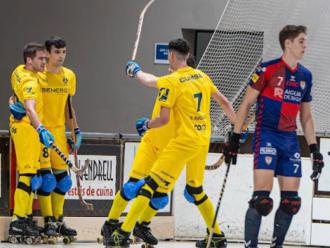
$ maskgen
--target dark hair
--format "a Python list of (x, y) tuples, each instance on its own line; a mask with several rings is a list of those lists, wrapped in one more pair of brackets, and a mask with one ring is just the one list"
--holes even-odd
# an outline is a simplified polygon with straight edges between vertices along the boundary
[(285, 25), (287, 26), (283, 27), (279, 34), (279, 39), (280, 45), (283, 51), (285, 48), (285, 40), (289, 39), (292, 40), (294, 39), (302, 33), (306, 34), (307, 32), (307, 27), (302, 25)]
[(24, 46), (23, 53), (23, 57), (25, 65), (27, 61), (27, 58), (29, 58), (33, 59), (36, 55), (37, 51), (45, 51), (45, 46), (43, 44), (36, 42), (30, 42)]
[(187, 59), (187, 65), (193, 68), (196, 68), (196, 61), (194, 55), (193, 56), (190, 52)]
[(51, 50), (51, 47), (54, 46), (54, 47), (60, 49), (58, 48), (62, 48), (66, 47), (66, 42), (60, 37), (56, 36), (52, 36), (51, 38), (45, 41), (45, 46), (48, 52), (52, 51)]
[(190, 48), (188, 42), (183, 39), (179, 38), (180, 39), (176, 39), (169, 42), (168, 47), (169, 50), (174, 50), (180, 54), (185, 56), (189, 54)]

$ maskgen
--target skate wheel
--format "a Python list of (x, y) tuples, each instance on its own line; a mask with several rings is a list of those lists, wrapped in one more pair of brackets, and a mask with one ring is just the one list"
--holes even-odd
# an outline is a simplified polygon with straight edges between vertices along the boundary
[(33, 244), (33, 239), (30, 237), (26, 237), (28, 238), (24, 238), (26, 239), (24, 240), (26, 244), (31, 245)]
[(63, 237), (63, 243), (66, 244), (70, 244), (71, 242), (70, 238), (68, 237)]
[(97, 243), (102, 244), (103, 243), (103, 239), (105, 238), (101, 237), (98, 237), (97, 239)]
[(77, 240), (76, 239), (74, 236), (73, 236), (69, 236), (69, 238), (71, 243)]
[(18, 243), (18, 239), (14, 236), (9, 236), (8, 241), (13, 244), (14, 244)]
[(57, 241), (56, 237), (55, 237), (48, 239), (48, 243), (51, 244), (55, 245), (57, 242)]

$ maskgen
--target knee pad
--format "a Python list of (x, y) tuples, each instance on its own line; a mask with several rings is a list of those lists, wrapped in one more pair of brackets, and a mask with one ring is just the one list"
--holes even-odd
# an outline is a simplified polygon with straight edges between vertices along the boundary
[[(187, 184), (184, 191), (184, 196), (187, 201), (196, 205), (200, 205), (201, 204), (208, 199), (208, 197), (203, 190), (203, 186), (195, 187), (190, 186)], [(200, 200), (196, 200), (196, 196), (195, 195), (201, 194), (204, 193), (204, 195)]]
[(289, 215), (293, 215), (297, 214), (300, 209), (301, 205), (301, 198), (297, 195), (298, 196), (285, 197), (281, 197), (280, 207), (283, 212)]
[(155, 192), (153, 195), (153, 196), (150, 201), (150, 207), (156, 210), (158, 210), (166, 207), (169, 202), (169, 198), (167, 193)]
[(139, 180), (134, 178), (129, 178), (129, 180), (124, 184), (122, 189), (121, 191), (121, 195), (125, 200), (129, 201), (136, 197), (141, 187), (145, 184), (145, 180), (143, 179)]
[(54, 191), (55, 192), (62, 195), (66, 195), (64, 194), (69, 191), (72, 185), (72, 181), (70, 176), (68, 175), (67, 171), (65, 171), (58, 174), (55, 174), (56, 179), (57, 183), (56, 187)]
[(257, 196), (259, 195), (255, 196), (249, 201), (250, 207), (255, 208), (258, 213), (263, 216), (266, 216), (272, 211), (273, 207), (273, 199), (268, 196)]
[(52, 174), (51, 170), (47, 169), (45, 170), (41, 170), (42, 184), (39, 190), (38, 189), (38, 194), (43, 196), (47, 196), (51, 194), (50, 193), (54, 191), (55, 188), (57, 183), (56, 180), (55, 176)]
[(150, 199), (151, 199), (154, 193), (158, 187), (159, 187), (157, 183), (154, 179), (149, 176), (145, 178), (145, 182), (144, 186), (141, 187), (138, 192), (138, 195), (144, 196)]
[(31, 187), (31, 191), (34, 192), (39, 189), (41, 188), (43, 181), (43, 180), (39, 172), (38, 173), (32, 176), (31, 179), (30, 183)]
[[(17, 189), (20, 189), (28, 193), (29, 194), (30, 194), (32, 190), (31, 191), (31, 186), (27, 185), (26, 183), (20, 180), (19, 181), (17, 185)], [(32, 174), (21, 174), (20, 176), (30, 177), (34, 175)], [(29, 184), (31, 185), (31, 183)]]

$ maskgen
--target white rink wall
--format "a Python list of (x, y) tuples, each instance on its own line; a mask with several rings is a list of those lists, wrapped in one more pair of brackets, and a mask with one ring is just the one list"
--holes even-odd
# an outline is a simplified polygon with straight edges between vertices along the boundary
[[(237, 166), (231, 166), (225, 191), (218, 217), (221, 227), (229, 239), (243, 240), (244, 234), (244, 219), (246, 210), (253, 191), (253, 185), (252, 176), (253, 170), (252, 155), (239, 155)], [(175, 234), (176, 238), (194, 238), (203, 237), (206, 231), (206, 227), (196, 207), (185, 200), (183, 196), (183, 192), (185, 184), (185, 170), (178, 181), (175, 189), (174, 198)], [(300, 210), (294, 218), (286, 238), (288, 242), (303, 243), (310, 244), (311, 214), (311, 210), (313, 190), (313, 184), (309, 177), (311, 173), (311, 162), (309, 158), (302, 158), (303, 176), (299, 195), (302, 199), (302, 205)], [(227, 167), (223, 166), (216, 170), (205, 172), (204, 188), (208, 195), (212, 200), (215, 206), (218, 200), (220, 190), (222, 184), (226, 168)], [(273, 191), (271, 195), (274, 201), (274, 208), (271, 214), (262, 220), (262, 224), (259, 236), (260, 240), (270, 241), (272, 235), (274, 215), (278, 206), (280, 198), (279, 188), (277, 182), (275, 177)], [(219, 154), (215, 154), (209, 153), (208, 165), (219, 158)]]

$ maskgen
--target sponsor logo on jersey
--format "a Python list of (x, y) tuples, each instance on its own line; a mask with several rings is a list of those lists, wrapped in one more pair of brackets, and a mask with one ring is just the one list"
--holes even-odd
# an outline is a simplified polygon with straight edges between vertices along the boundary
[(284, 93), (284, 100), (286, 100), (296, 102), (300, 102), (302, 97), (302, 93), (299, 91), (291, 89), (286, 89)]
[(167, 101), (169, 93), (169, 89), (167, 88), (160, 88), (158, 96), (158, 100), (161, 101), (165, 102), (166, 101)]
[(65, 94), (69, 93), (69, 89), (67, 88), (42, 88), (42, 93), (52, 93), (61, 94)]
[(283, 89), (278, 87), (274, 88), (274, 97), (279, 97), (277, 98), (283, 99)]
[(266, 156), (265, 159), (266, 164), (269, 165), (272, 163), (273, 158), (270, 156)]
[(271, 144), (267, 144), (267, 146), (265, 147), (261, 147), (260, 150), (260, 154), (263, 155), (276, 155), (277, 153), (277, 152), (276, 148), (272, 147), (271, 148)]
[(63, 80), (64, 85), (67, 85), (68, 82), (68, 78), (66, 77), (64, 77)]
[(179, 78), (179, 81), (182, 83), (187, 81), (194, 80), (201, 78), (202, 78), (202, 75), (200, 74), (195, 74), (191, 75), (184, 77)]
[(26, 87), (28, 88), (24, 88), (24, 91), (28, 93), (32, 93), (32, 87)]
[(300, 84), (301, 89), (303, 89), (304, 90), (306, 86), (306, 82), (305, 81), (301, 81)]
[(256, 83), (259, 78), (259, 75), (257, 73), (253, 73), (251, 77), (252, 82), (255, 83)]
[(301, 161), (300, 157), (301, 159), (300, 155), (301, 154), (297, 152), (297, 153), (294, 154), (293, 157), (290, 157), (289, 160), (293, 162), (300, 162)]

